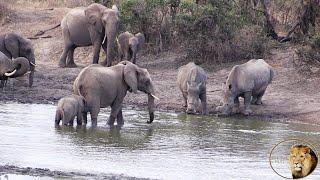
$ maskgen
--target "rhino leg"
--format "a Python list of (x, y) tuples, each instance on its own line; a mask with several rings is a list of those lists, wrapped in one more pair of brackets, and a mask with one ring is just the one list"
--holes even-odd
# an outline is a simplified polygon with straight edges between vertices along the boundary
[(249, 92), (245, 92), (244, 95), (244, 102), (245, 108), (243, 114), (246, 115), (250, 115), (252, 112), (250, 108), (251, 100), (252, 93), (251, 91)]
[(255, 103), (257, 105), (261, 105), (262, 103), (262, 96), (264, 95), (265, 91), (266, 90), (262, 91), (259, 95), (258, 93), (257, 100)]

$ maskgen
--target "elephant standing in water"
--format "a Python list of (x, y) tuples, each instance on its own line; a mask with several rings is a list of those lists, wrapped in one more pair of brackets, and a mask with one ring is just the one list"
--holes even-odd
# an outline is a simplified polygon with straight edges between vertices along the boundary
[(122, 103), (127, 91), (137, 93), (138, 90), (148, 94), (148, 105), (150, 120), (148, 123), (152, 123), (154, 116), (154, 103), (155, 93), (154, 86), (149, 73), (146, 69), (141, 68), (134, 64), (128, 61), (123, 61), (112, 67), (104, 67), (100, 65), (92, 65), (85, 68), (80, 72), (73, 85), (74, 94), (76, 94), (84, 97), (86, 102), (83, 119), (85, 124), (87, 121), (87, 112), (90, 112), (93, 127), (97, 125), (97, 117), (101, 107), (106, 107), (111, 106), (111, 113), (108, 121), (108, 125), (113, 126), (115, 119), (117, 119), (117, 125), (123, 125), (124, 123), (122, 113)]
[(64, 125), (68, 125), (68, 124), (72, 126), (75, 118), (77, 115), (77, 125), (82, 125), (82, 113), (84, 109), (85, 101), (83, 97), (81, 96), (75, 95), (71, 95), (60, 99), (58, 103), (56, 112), (55, 121), (56, 125), (60, 125), (59, 124), (62, 119), (62, 124)]
[(138, 33), (134, 35), (130, 33), (127, 31), (128, 32), (121, 33), (119, 36), (117, 41), (118, 45), (118, 52), (120, 56), (120, 60), (122, 61), (124, 56), (126, 60), (129, 60), (135, 64), (136, 64), (136, 57), (137, 53), (141, 48), (145, 41), (145, 38), (143, 34), (142, 33)]
[[(59, 62), (59, 67), (76, 67), (76, 64), (74, 62), (74, 51), (76, 47), (80, 47), (93, 45), (93, 64), (97, 64), (99, 60), (99, 56), (101, 45), (106, 54), (106, 58), (102, 64), (103, 65), (111, 66), (112, 50), (113, 52), (115, 41), (116, 35), (118, 31), (119, 21), (119, 14), (118, 10), (116, 6), (114, 6), (110, 9), (100, 4), (94, 3), (86, 8), (77, 8), (73, 9), (62, 19), (61, 24), (62, 32), (64, 40), (64, 49)], [(68, 61), (66, 60), (68, 56)]]
[(28, 59), (27, 59), (23, 57), (19, 57), (15, 59), (12, 60), (7, 57), (6, 55), (1, 52), (0, 53), (0, 78), (1, 82), (0, 87), (4, 87), (8, 78), (13, 78), (18, 77), (23, 75), (27, 72), (29, 71), (30, 67)]
[[(30, 71), (31, 71), (29, 75), (29, 87), (31, 87), (33, 83), (33, 79), (35, 68), (35, 57), (33, 48), (30, 40), (24, 38), (17, 34), (13, 33), (6, 33), (8, 34), (4, 34), (0, 35), (0, 51), (4, 54), (10, 59), (15, 58), (22, 57), (26, 58), (29, 62), (30, 66), (29, 67)], [(16, 74), (15, 77), (17, 77)]]

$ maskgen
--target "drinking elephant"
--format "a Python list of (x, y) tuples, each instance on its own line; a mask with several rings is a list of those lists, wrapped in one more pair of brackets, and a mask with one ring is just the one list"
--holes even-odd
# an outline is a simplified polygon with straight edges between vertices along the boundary
[(81, 71), (74, 82), (73, 89), (75, 94), (83, 96), (86, 102), (84, 117), (83, 117), (85, 124), (87, 121), (87, 112), (90, 112), (93, 127), (97, 125), (97, 117), (101, 107), (106, 107), (111, 106), (111, 112), (107, 125), (113, 126), (115, 119), (117, 119), (117, 125), (123, 125), (122, 107), (122, 103), (127, 91), (137, 93), (138, 90), (148, 94), (148, 106), (150, 119), (147, 123), (152, 123), (154, 116), (154, 103), (155, 93), (154, 86), (149, 73), (146, 69), (141, 68), (134, 64), (128, 61), (123, 61), (112, 67), (104, 67), (100, 65), (92, 65), (85, 68)]
[(1, 82), (0, 87), (4, 87), (8, 78), (13, 78), (21, 76), (28, 72), (30, 69), (30, 65), (28, 59), (27, 59), (23, 57), (19, 57), (15, 59), (12, 60), (7, 57), (4, 53), (0, 52), (0, 78)]
[(274, 76), (274, 72), (271, 66), (266, 63), (263, 59), (253, 59), (243, 64), (234, 66), (230, 72), (227, 79), (225, 84), (223, 97), (222, 102), (223, 100), (223, 105), (217, 107), (217, 111), (219, 111), (228, 116), (232, 111), (234, 107), (236, 112), (239, 112), (239, 97), (243, 97), (244, 99), (245, 108), (243, 114), (248, 115), (252, 113), (250, 108), (250, 104), (254, 104), (258, 105), (262, 104), (262, 97), (264, 94), (268, 85), (270, 84)]
[(76, 47), (80, 47), (93, 45), (93, 64), (97, 64), (99, 60), (99, 56), (101, 45), (106, 54), (106, 58), (102, 64), (104, 65), (111, 66), (112, 50), (113, 52), (115, 41), (116, 35), (118, 31), (119, 19), (119, 14), (118, 10), (116, 6), (114, 6), (110, 9), (100, 4), (94, 3), (85, 8), (77, 8), (73, 9), (62, 19), (61, 24), (62, 32), (64, 40), (64, 49), (60, 58), (59, 65), (61, 67), (76, 67), (76, 64), (74, 62), (74, 51)]
[(60, 121), (62, 120), (63, 125), (68, 125), (68, 124), (72, 126), (73, 124), (74, 119), (77, 115), (77, 125), (82, 125), (82, 113), (84, 109), (85, 101), (83, 97), (81, 96), (75, 95), (71, 95), (60, 99), (58, 103), (56, 112), (55, 121), (56, 125), (59, 125)]
[(31, 41), (28, 39), (26, 39), (17, 34), (13, 33), (6, 33), (8, 34), (4, 34), (0, 35), (0, 51), (6, 55), (9, 59), (15, 58), (22, 57), (26, 58), (29, 62), (30, 66), (29, 67), (30, 71), (29, 78), (29, 86), (31, 87), (33, 83), (33, 79), (35, 68), (35, 57), (34, 52)]
[(127, 31), (128, 32), (121, 33), (118, 38), (117, 40), (118, 46), (118, 53), (122, 62), (124, 56), (126, 60), (129, 60), (135, 64), (136, 64), (136, 56), (137, 52), (141, 49), (141, 47), (144, 43), (145, 42), (145, 38), (143, 34), (142, 33), (138, 33), (134, 35), (130, 33)]

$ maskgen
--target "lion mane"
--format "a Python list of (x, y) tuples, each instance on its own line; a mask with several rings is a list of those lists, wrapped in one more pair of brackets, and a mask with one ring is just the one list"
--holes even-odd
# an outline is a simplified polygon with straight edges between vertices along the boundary
[(318, 162), (318, 158), (314, 151), (309, 147), (304, 145), (294, 145), (290, 148), (289, 163), (292, 174), (293, 179), (296, 179), (305, 177), (312, 173), (313, 171), (316, 167)]

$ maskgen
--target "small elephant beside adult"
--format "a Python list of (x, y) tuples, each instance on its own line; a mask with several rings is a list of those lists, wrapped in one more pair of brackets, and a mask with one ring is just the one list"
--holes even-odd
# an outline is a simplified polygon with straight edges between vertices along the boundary
[(60, 58), (59, 65), (61, 67), (75, 67), (76, 65), (74, 62), (74, 51), (76, 47), (80, 47), (89, 46), (93, 45), (93, 64), (97, 64), (99, 60), (99, 56), (101, 45), (106, 54), (106, 59), (101, 63), (104, 65), (111, 66), (112, 62), (112, 54), (115, 44), (115, 40), (118, 32), (119, 20), (119, 12), (116, 6), (114, 6), (110, 9), (100, 4), (94, 3), (87, 7), (77, 8), (73, 9), (65, 15), (61, 22), (61, 25), (64, 42), (64, 49)]
[(77, 125), (82, 125), (82, 112), (84, 111), (85, 101), (83, 97), (81, 96), (76, 95), (72, 94), (74, 95), (67, 96), (60, 99), (57, 106), (55, 120), (55, 124), (58, 125), (62, 119), (62, 124), (65, 125), (71, 125), (72, 127), (75, 118), (77, 115)]
[(29, 68), (30, 72), (29, 77), (29, 86), (31, 87), (33, 84), (33, 80), (35, 68), (35, 57), (33, 47), (31, 41), (15, 33), (8, 33), (0, 35), (0, 51), (4, 54), (10, 59), (14, 58), (15, 59), (19, 57), (23, 57), (27, 59), (28, 60), (30, 65)]
[(244, 102), (245, 108), (243, 112), (244, 115), (249, 115), (253, 112), (250, 108), (250, 104), (262, 105), (262, 98), (266, 90), (268, 85), (271, 83), (274, 76), (274, 72), (273, 68), (262, 59), (253, 59), (243, 64), (234, 66), (230, 72), (224, 86), (223, 93), (223, 105), (217, 107), (217, 111), (219, 111), (226, 115), (232, 114), (233, 109), (235, 109), (236, 113), (240, 112), (240, 108), (239, 97), (244, 97)]
[(117, 40), (118, 46), (118, 53), (122, 62), (124, 56), (126, 61), (127, 59), (135, 64), (136, 64), (136, 56), (138, 52), (141, 48), (145, 41), (145, 37), (142, 33), (138, 33), (134, 35), (131, 33), (127, 31), (120, 34)]
[(8, 78), (13, 78), (17, 77), (22, 76), (30, 70), (29, 60), (23, 57), (19, 57), (15, 59), (12, 60), (7, 57), (4, 53), (0, 52), (0, 78), (1, 82), (0, 87), (4, 87), (6, 84)]
[(148, 105), (150, 120), (147, 122), (151, 124), (154, 119), (154, 109), (155, 89), (149, 73), (146, 69), (138, 67), (138, 66), (128, 61), (123, 61), (111, 67), (106, 67), (99, 65), (91, 65), (85, 68), (80, 72), (75, 81), (73, 86), (74, 94), (82, 96), (85, 98), (86, 104), (83, 117), (84, 123), (87, 123), (87, 112), (90, 112), (93, 127), (97, 125), (97, 118), (100, 108), (111, 106), (111, 112), (107, 124), (112, 126), (117, 118), (117, 125), (123, 125), (124, 123), (122, 113), (122, 102), (128, 91), (136, 93), (138, 90), (148, 94)]

